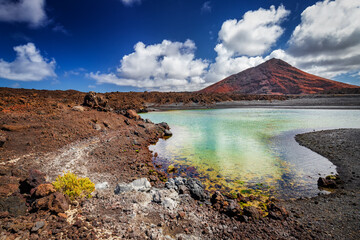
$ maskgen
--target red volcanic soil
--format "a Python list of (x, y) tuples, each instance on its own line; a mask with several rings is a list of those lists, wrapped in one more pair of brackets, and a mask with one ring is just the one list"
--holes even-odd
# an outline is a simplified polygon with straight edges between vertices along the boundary
[(298, 69), (279, 59), (274, 58), (254, 67), (230, 76), (210, 86), (199, 91), (201, 93), (232, 93), (255, 94), (270, 94), (274, 95), (291, 94), (313, 94), (336, 89), (347, 88), (358, 88), (360, 87), (335, 81), (316, 76), (305, 72)]

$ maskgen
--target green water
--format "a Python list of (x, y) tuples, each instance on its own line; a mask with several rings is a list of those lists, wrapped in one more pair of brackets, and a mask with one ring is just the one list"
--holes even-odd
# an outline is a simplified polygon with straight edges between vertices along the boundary
[(336, 168), (331, 162), (317, 154), (297, 144), (294, 138), (295, 134), (309, 131), (336, 128), (360, 128), (360, 110), (330, 110), (278, 109), (242, 109), (189, 110), (146, 113), (141, 116), (156, 122), (166, 122), (170, 125), (173, 136), (166, 140), (160, 140), (156, 145), (149, 147), (152, 151), (158, 153), (158, 157), (153, 160), (165, 170), (168, 165), (173, 165), (180, 169), (176, 174), (200, 177), (209, 190), (241, 191), (244, 187), (262, 190), (281, 198), (290, 198), (304, 196), (313, 196), (319, 193), (316, 183), (318, 177), (336, 173)]

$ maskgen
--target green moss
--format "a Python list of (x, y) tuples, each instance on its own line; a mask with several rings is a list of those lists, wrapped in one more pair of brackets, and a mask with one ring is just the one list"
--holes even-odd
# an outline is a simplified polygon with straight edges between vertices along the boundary
[(252, 193), (251, 189), (244, 189), (239, 192), (242, 194), (251, 194)]
[(61, 176), (59, 175), (53, 183), (52, 183), (56, 190), (62, 192), (66, 195), (72, 200), (74, 200), (78, 198), (82, 198), (84, 197), (91, 198), (91, 194), (95, 189), (95, 184), (91, 182), (92, 181), (88, 178), (80, 178), (76, 175), (70, 172), (68, 172)]
[(228, 194), (228, 198), (229, 197), (233, 199), (237, 199), (237, 193), (235, 192), (231, 192)]

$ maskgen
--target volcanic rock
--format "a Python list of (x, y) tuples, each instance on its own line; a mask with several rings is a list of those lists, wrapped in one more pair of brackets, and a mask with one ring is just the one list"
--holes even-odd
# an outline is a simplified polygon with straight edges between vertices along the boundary
[(199, 91), (199, 93), (233, 93), (256, 94), (270, 94), (274, 95), (291, 94), (312, 94), (334, 89), (349, 88), (360, 88), (357, 86), (352, 85), (330, 80), (307, 73), (298, 69), (279, 59), (274, 58), (254, 67), (230, 76), (210, 86)]
[(43, 173), (35, 169), (31, 169), (28, 176), (25, 180), (20, 182), (20, 191), (23, 193), (30, 193), (31, 189), (35, 188), (41, 184), (42, 184), (46, 182), (46, 175)]
[(69, 204), (68, 200), (62, 193), (56, 192), (46, 197), (41, 198), (35, 201), (32, 206), (34, 210), (49, 210), (56, 213), (63, 213), (69, 209)]
[(245, 216), (252, 217), (254, 219), (259, 219), (261, 215), (260, 214), (259, 210), (255, 207), (251, 206), (247, 206), (243, 208), (243, 213)]
[(135, 110), (129, 109), (128, 111), (127, 109), (125, 116), (131, 119), (135, 119), (136, 120), (140, 119), (140, 115), (137, 114)]
[(83, 105), (86, 106), (103, 111), (109, 111), (110, 109), (109, 105), (108, 104), (108, 100), (101, 94), (90, 91), (84, 98), (84, 100)]
[(321, 176), (318, 180), (318, 185), (319, 187), (328, 188), (337, 188), (337, 185), (335, 180), (331, 179), (323, 178)]
[(119, 194), (123, 192), (127, 192), (135, 190), (136, 191), (146, 191), (150, 189), (151, 187), (151, 185), (149, 181), (145, 178), (140, 178), (142, 179), (138, 179), (128, 184), (124, 183), (118, 183), (114, 191), (115, 194)]
[(275, 203), (271, 203), (270, 205), (269, 203), (268, 210), (269, 212), (268, 217), (269, 217), (276, 220), (282, 220), (286, 219), (289, 215), (287, 211), (284, 207), (276, 205)]
[(0, 132), (0, 147), (3, 147), (5, 143), (7, 140), (7, 138), (5, 134)]
[(36, 187), (32, 192), (33, 192), (32, 196), (36, 198), (46, 197), (52, 193), (56, 192), (56, 191), (53, 185), (49, 183), (45, 183), (47, 184), (42, 184)]

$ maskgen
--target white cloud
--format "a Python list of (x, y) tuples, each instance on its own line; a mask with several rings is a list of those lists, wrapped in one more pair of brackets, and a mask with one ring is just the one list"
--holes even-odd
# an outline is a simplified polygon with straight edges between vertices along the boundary
[(0, 21), (11, 22), (25, 22), (29, 23), (33, 27), (37, 27), (41, 26), (46, 23), (47, 18), (45, 10), (45, 0), (21, 0), (17, 1), (5, 0), (0, 0)]
[(212, 9), (210, 2), (211, 3), (210, 1), (205, 1), (207, 2), (204, 2), (201, 8), (201, 12), (204, 13), (209, 13), (213, 10)]
[(56, 63), (54, 59), (50, 61), (42, 57), (40, 53), (32, 42), (27, 44), (14, 47), (14, 51), (17, 53), (16, 59), (12, 62), (7, 62), (0, 58), (0, 78), (12, 80), (25, 81), (39, 81), (44, 79), (48, 77), (57, 77), (54, 71)]
[(241, 20), (228, 20), (224, 22), (219, 33), (219, 39), (220, 43), (216, 45), (214, 50), (218, 53), (214, 63), (211, 64), (205, 80), (209, 83), (213, 83), (231, 75), (262, 63), (266, 60), (261, 55), (269, 50), (283, 32), (283, 29), (279, 25), (290, 12), (281, 5), (277, 9), (273, 6), (268, 9), (263, 9), (261, 8), (255, 11), (250, 11), (246, 12)]
[(70, 34), (66, 28), (62, 25), (61, 24), (57, 24), (51, 29), (55, 32), (62, 33), (62, 34), (67, 35), (69, 36)]
[(131, 6), (136, 3), (140, 4), (142, 0), (121, 0), (122, 3), (127, 6)]
[(224, 22), (219, 33), (219, 39), (226, 50), (226, 54), (231, 55), (238, 55), (257, 56), (266, 53), (275, 43), (278, 38), (282, 35), (283, 31), (282, 27), (279, 25), (291, 11), (286, 10), (284, 6), (280, 5), (277, 9), (272, 5), (269, 10), (261, 8), (255, 11), (250, 11), (246, 12), (241, 20), (232, 19)]
[(161, 43), (147, 46), (141, 42), (137, 43), (134, 47), (134, 52), (123, 57), (120, 65), (116, 73), (103, 74), (99, 72), (95, 73), (90, 73), (90, 77), (96, 80), (98, 84), (109, 83), (115, 84), (119, 86), (130, 86), (149, 89), (170, 90), (193, 90), (203, 86), (205, 82), (204, 78), (208, 64), (206, 60), (199, 59), (195, 59), (194, 54), (196, 47), (193, 41), (188, 40), (183, 43), (165, 40)]
[(359, 70), (360, 68), (360, 26), (359, 22), (360, 10), (360, 0), (340, 0), (332, 1), (326, 0), (317, 3), (305, 9), (301, 15), (301, 23), (295, 29), (289, 41), (289, 47), (286, 51), (290, 58), (296, 59), (296, 65), (301, 68), (312, 73), (327, 77), (333, 77), (342, 74)]

